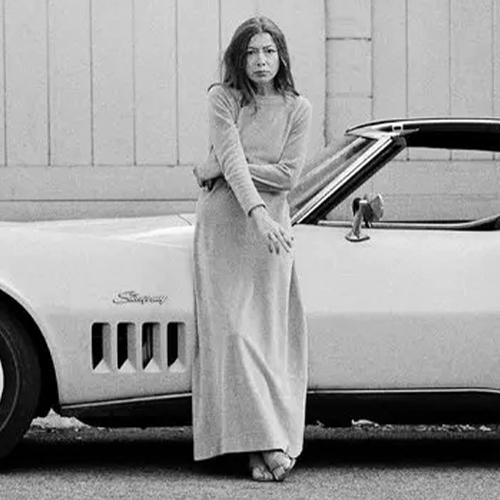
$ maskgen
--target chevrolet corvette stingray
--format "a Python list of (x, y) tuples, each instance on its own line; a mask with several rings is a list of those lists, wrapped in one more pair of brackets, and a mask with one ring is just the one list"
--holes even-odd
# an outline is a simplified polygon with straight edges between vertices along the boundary
[[(494, 161), (500, 149), (500, 119), (394, 119), (364, 124), (348, 130), (343, 140), (327, 148), (306, 169), (297, 187), (290, 193), (296, 262), (309, 328), (309, 386), (306, 420), (331, 425), (349, 425), (353, 419), (367, 418), (381, 422), (500, 422), (500, 170)], [(35, 416), (45, 415), (51, 409), (95, 426), (166, 426), (190, 423), (191, 370), (195, 333), (192, 267), (193, 214), (157, 217), (13, 223), (0, 222), (0, 457), (5, 457), (19, 441)], [(434, 177), (455, 194), (443, 198), (444, 210), (436, 206)], [(470, 181), (479, 180), (482, 197), (469, 196), (467, 205), (460, 200), (470, 192)], [(385, 196), (383, 187), (389, 185), (400, 194)], [(418, 179), (411, 186), (406, 179)]]

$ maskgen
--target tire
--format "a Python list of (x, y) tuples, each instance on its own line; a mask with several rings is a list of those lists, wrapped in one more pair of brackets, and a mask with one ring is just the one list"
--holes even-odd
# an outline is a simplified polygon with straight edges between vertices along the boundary
[(39, 360), (32, 342), (23, 324), (9, 313), (5, 307), (0, 305), (0, 459), (5, 458), (21, 439), (28, 428), (35, 414), (39, 400), (41, 389), (41, 374)]

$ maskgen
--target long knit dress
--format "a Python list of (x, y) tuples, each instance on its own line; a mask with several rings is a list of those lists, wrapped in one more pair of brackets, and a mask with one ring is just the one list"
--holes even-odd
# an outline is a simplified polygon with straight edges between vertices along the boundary
[(193, 371), (193, 424), (195, 461), (227, 453), (281, 449), (295, 457), (302, 451), (307, 380), (307, 349), (305, 320), (294, 267), (293, 252), (270, 253), (265, 242), (257, 233), (249, 212), (255, 206), (264, 204), (272, 218), (290, 231), (290, 221), (287, 194), (295, 182), (304, 163), (311, 110), (309, 102), (301, 96), (256, 96), (256, 105), (240, 106), (240, 94), (236, 91), (218, 84), (209, 91), (209, 122), (211, 147), (208, 159), (201, 171), (221, 173), (210, 190), (202, 190), (198, 199), (194, 249), (194, 266), (197, 338)]

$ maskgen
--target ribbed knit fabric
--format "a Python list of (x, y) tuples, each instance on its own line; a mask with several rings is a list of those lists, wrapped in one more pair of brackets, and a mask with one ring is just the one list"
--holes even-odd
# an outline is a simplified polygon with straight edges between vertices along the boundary
[(193, 408), (194, 458), (200, 460), (226, 453), (274, 449), (282, 449), (296, 457), (302, 450), (307, 379), (307, 348), (305, 319), (299, 292), (292, 253), (271, 254), (262, 238), (257, 235), (249, 211), (257, 205), (264, 204), (273, 218), (290, 231), (290, 221), (287, 194), (297, 178), (304, 163), (311, 111), (309, 102), (303, 97), (257, 96), (257, 108), (252, 105), (239, 108), (239, 93), (218, 84), (209, 91), (210, 155), (199, 171), (205, 178), (218, 177), (210, 191), (202, 190), (198, 199), (194, 251), (194, 267), (197, 331), (197, 341), (193, 370)]

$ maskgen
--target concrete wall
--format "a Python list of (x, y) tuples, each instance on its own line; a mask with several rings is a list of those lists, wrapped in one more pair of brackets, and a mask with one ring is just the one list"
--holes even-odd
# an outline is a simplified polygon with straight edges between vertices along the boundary
[(191, 170), (194, 163), (204, 160), (207, 151), (206, 90), (209, 84), (220, 79), (218, 69), (220, 56), (236, 26), (249, 16), (260, 13), (273, 17), (288, 35), (298, 87), (311, 99), (315, 108), (313, 149), (324, 145), (325, 60), (324, 3), (301, 0), (49, 0), (0, 0), (0, 50), (0, 219), (22, 220), (168, 213), (193, 210), (197, 190)]
[[(326, 0), (327, 20), (327, 122), (326, 135), (330, 141), (349, 125), (375, 119), (402, 117), (427, 117), (444, 116), (467, 117), (498, 117), (500, 109), (500, 5), (494, 0)], [(448, 219), (478, 217), (500, 212), (500, 167), (497, 156), (490, 154), (420, 150), (399, 158), (391, 167), (382, 171), (370, 184), (370, 189), (384, 193), (390, 217), (394, 219), (431, 218)], [(350, 209), (342, 206), (335, 215), (348, 217)]]
[[(191, 172), (192, 165), (203, 160), (207, 149), (207, 127), (205, 114), (206, 86), (219, 79), (217, 63), (236, 25), (253, 14), (264, 14), (276, 20), (288, 37), (298, 89), (313, 102), (314, 114), (311, 155), (349, 126), (366, 120), (399, 116), (496, 116), (500, 105), (500, 9), (493, 0), (29, 0), (0, 0), (0, 219), (19, 220), (153, 214), (192, 210), (197, 190)], [(421, 215), (446, 217), (457, 200), (474, 199), (475, 214), (485, 210), (498, 195), (479, 186), (477, 193), (463, 188), (474, 177), (497, 171), (496, 158), (454, 153), (451, 157), (427, 152), (400, 159), (401, 169), (371, 183), (371, 189), (382, 189), (388, 200), (393, 199), (394, 213), (403, 213), (414, 181), (420, 183), (415, 203), (451, 196), (448, 203)], [(456, 162), (462, 168), (461, 189), (454, 193), (427, 160), (443, 166)]]

